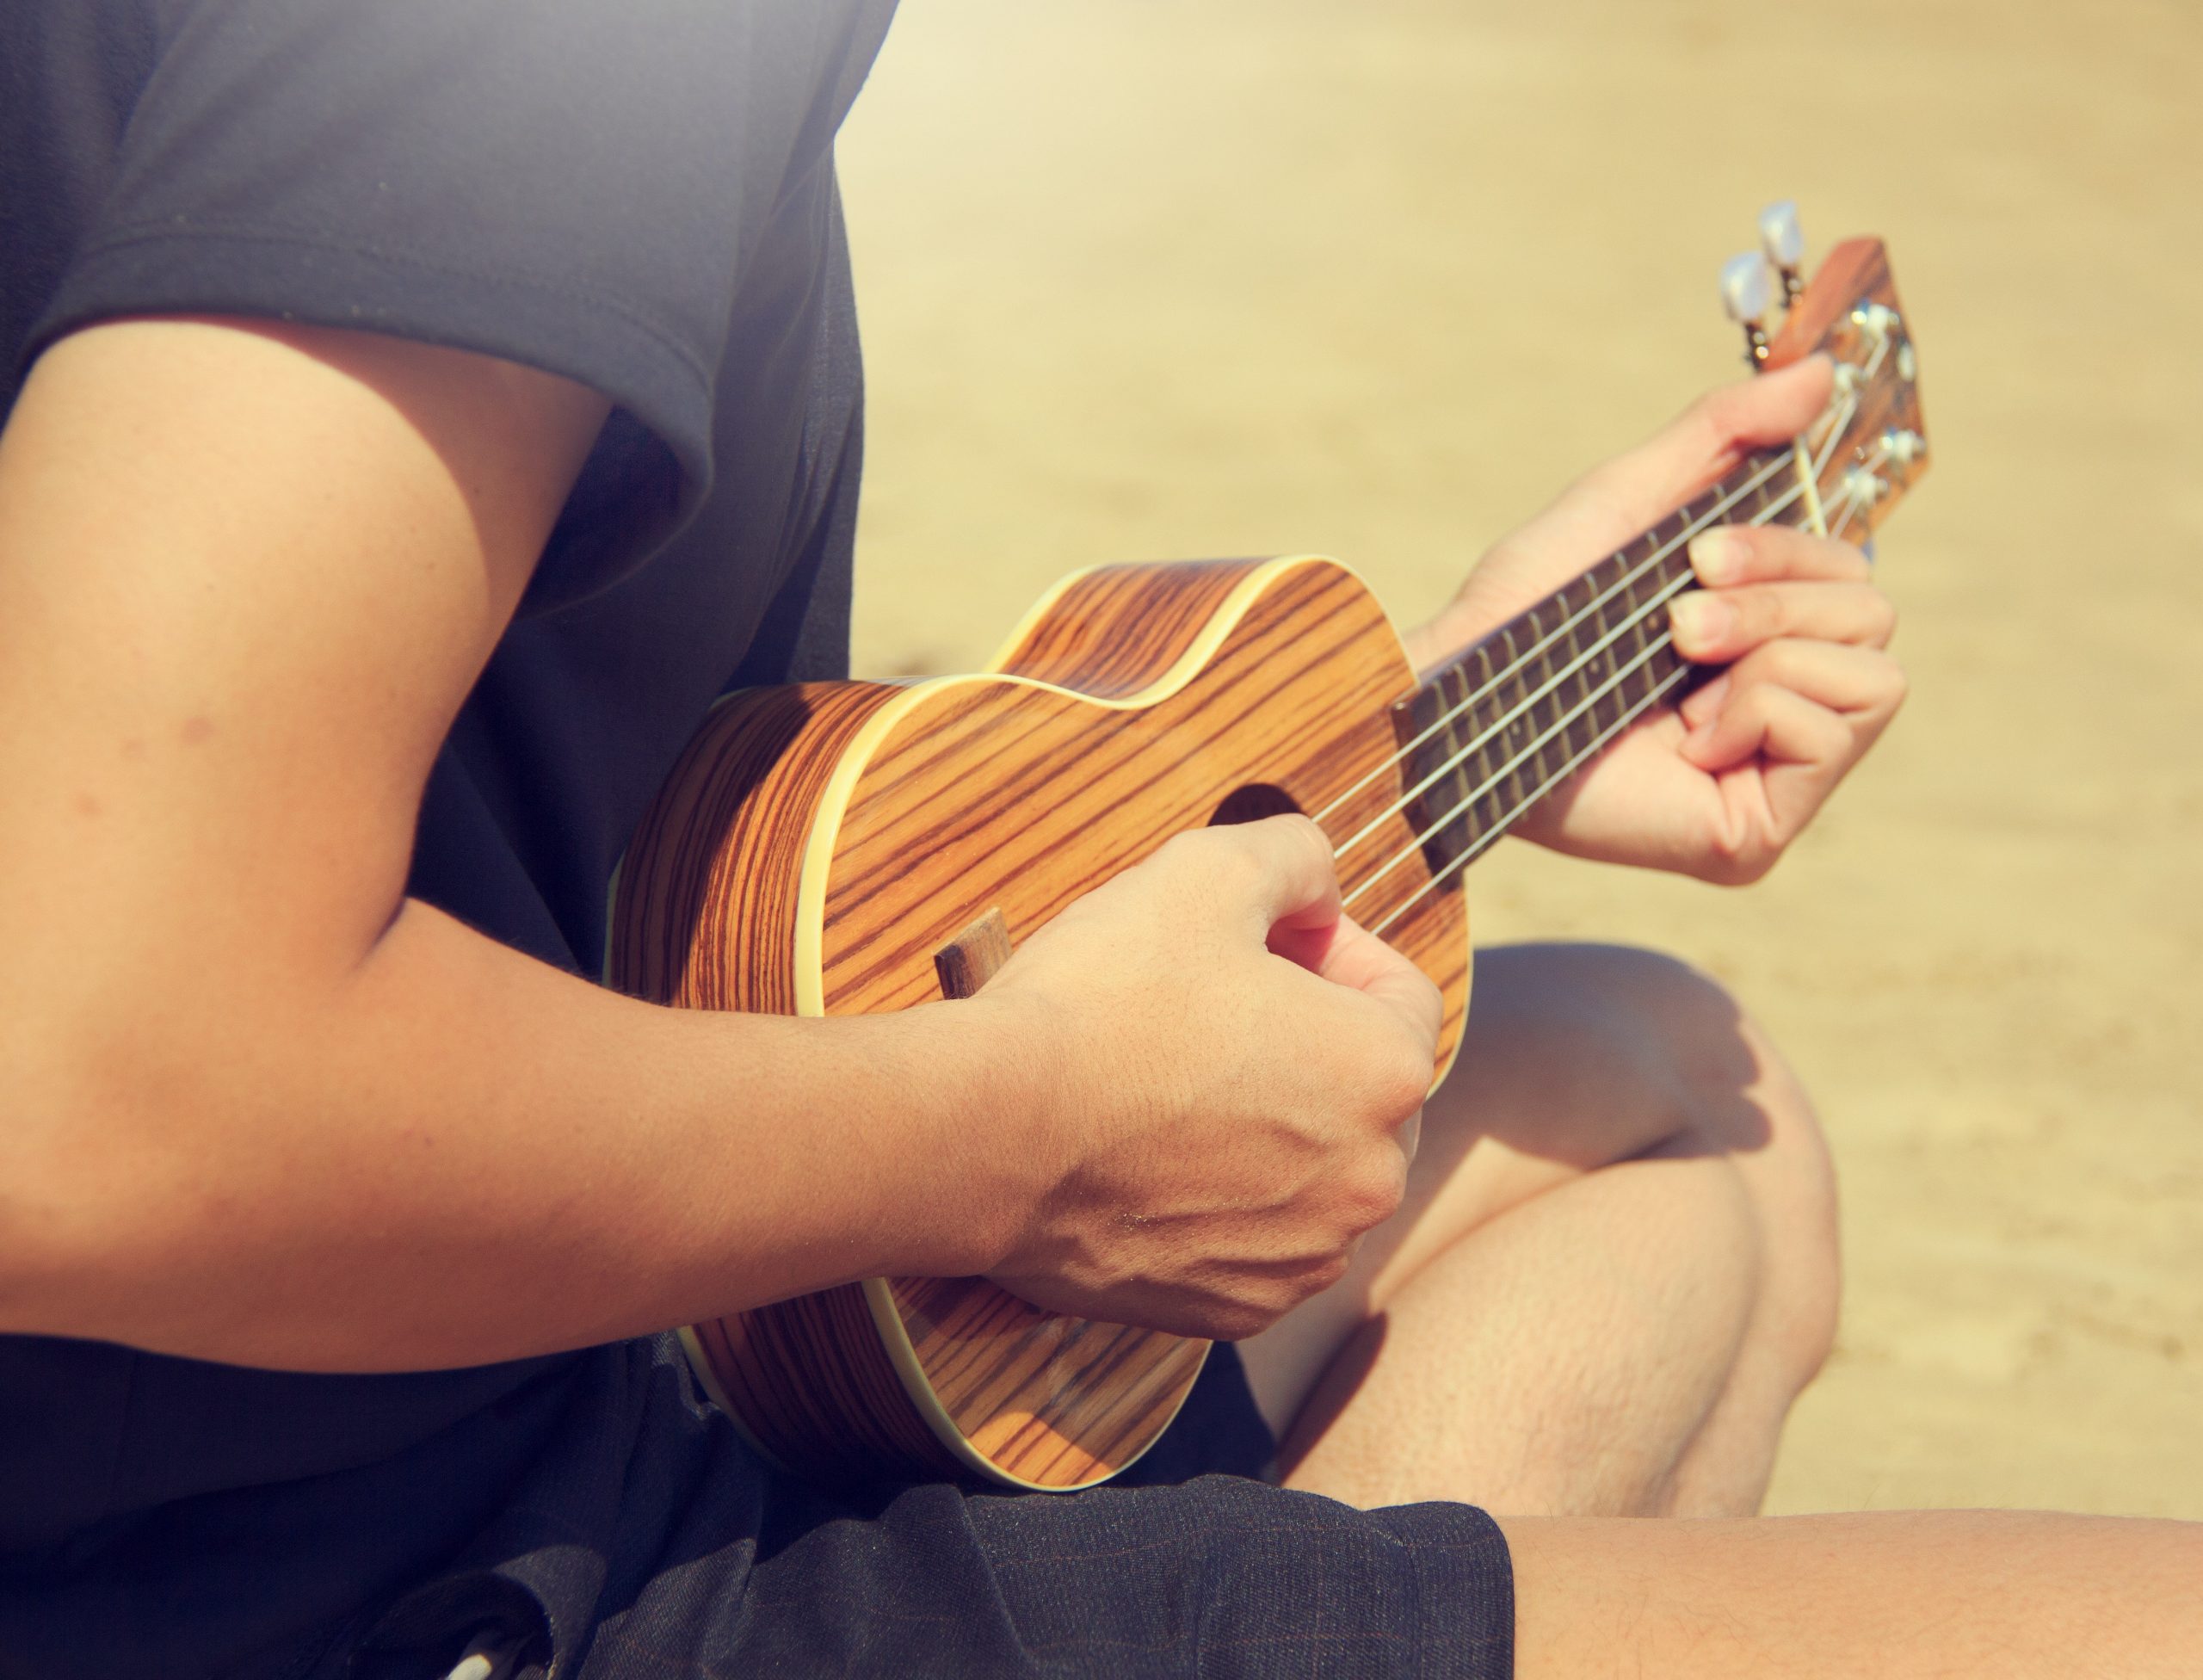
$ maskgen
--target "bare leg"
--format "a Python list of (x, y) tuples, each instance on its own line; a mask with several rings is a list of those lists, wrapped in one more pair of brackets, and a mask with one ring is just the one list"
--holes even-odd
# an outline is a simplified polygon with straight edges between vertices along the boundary
[(1515, 1565), (1517, 1672), (1524, 1680), (1626, 1674), (1647, 1680), (1787, 1680), (1811, 1675), (1873, 1680), (1952, 1676), (2149, 1677), (2203, 1673), (2203, 1524), (1957, 1510), (1715, 1522), (1620, 1522), (1528, 1518), (1503, 1522)]
[(1736, 1515), (1757, 1509), (1786, 1408), (1823, 1358), (1833, 1329), (1836, 1289), (1832, 1189), (1825, 1155), (1803, 1095), (1761, 1036), (1717, 986), (1669, 960), (1617, 948), (1541, 946), (1481, 952), (1470, 1035), (1454, 1072), (1428, 1108), (1407, 1208), (1368, 1242), (1343, 1283), (1240, 1348), (1258, 1399), (1281, 1434), (1286, 1481), (1367, 1507), (1439, 1497), (1521, 1513)]

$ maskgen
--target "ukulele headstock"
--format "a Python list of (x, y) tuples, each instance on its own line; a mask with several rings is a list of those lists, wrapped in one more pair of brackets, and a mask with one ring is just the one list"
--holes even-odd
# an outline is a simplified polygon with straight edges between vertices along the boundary
[[(1838, 244), (1806, 282), (1799, 267), (1804, 247), (1794, 208), (1786, 202), (1770, 207), (1759, 219), (1764, 252), (1737, 257), (1723, 270), (1723, 293), (1730, 314), (1743, 326), (1753, 365), (1768, 371), (1825, 352), (1836, 365), (1836, 384), (1829, 407), (1803, 435), (1829, 533), (1861, 541), (1872, 533), (1928, 465), (1929, 456), (1918, 391), (1916, 350), (1892, 280), (1885, 248), (1879, 239), (1854, 238)], [(1778, 277), (1787, 307), (1779, 329), (1768, 332)]]

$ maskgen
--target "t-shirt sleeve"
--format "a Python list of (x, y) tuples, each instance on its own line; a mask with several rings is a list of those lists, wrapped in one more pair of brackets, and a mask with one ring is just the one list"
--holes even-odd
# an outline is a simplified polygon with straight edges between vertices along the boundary
[[(616, 405), (530, 594), (534, 608), (589, 591), (668, 536), (710, 487), (713, 383), (744, 267), (817, 134), (821, 78), (834, 74), (824, 8), (797, 0), (156, 0), (157, 57), (125, 129), (110, 188), (32, 338), (31, 353), (71, 329), (105, 317), (151, 311), (239, 313), (380, 331), (484, 352), (565, 374), (602, 392)], [(600, 540), (607, 520), (620, 524), (621, 541)]]

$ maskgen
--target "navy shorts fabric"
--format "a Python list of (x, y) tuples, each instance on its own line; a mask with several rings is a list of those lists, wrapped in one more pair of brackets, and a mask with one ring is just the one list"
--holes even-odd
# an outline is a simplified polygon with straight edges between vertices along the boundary
[(1512, 1673), (1513, 1594), (1508, 1550), (1496, 1524), (1476, 1508), (1436, 1502), (1367, 1513), (1256, 1479), (1274, 1449), (1232, 1350), (1219, 1347), (1172, 1430), (1121, 1482), (1077, 1495), (1007, 1494), (941, 1483), (838, 1495), (764, 1472), (721, 1418), (697, 1412), (679, 1431), (704, 1451), (665, 1455), (647, 1429), (629, 1461), (623, 1504), (663, 1515), (581, 1572), (588, 1584), (586, 1614), (572, 1609), (575, 1557), (542, 1553), (491, 1571), (457, 1572), (385, 1615), (351, 1662), (329, 1670), (379, 1680), (440, 1680), (481, 1627), (503, 1625), (528, 1656), (516, 1671), (569, 1680), (687, 1680), (740, 1676), (1147, 1677), (1435, 1677), (1504, 1680)]

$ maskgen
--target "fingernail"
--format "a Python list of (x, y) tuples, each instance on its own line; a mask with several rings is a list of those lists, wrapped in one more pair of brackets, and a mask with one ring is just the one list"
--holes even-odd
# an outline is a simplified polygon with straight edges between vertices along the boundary
[(1676, 642), (1701, 649), (1712, 647), (1734, 622), (1734, 610), (1726, 602), (1700, 593), (1687, 593), (1670, 603), (1671, 619)]
[(1746, 541), (1734, 531), (1725, 528), (1703, 533), (1692, 540), (1687, 551), (1694, 572), (1707, 585), (1719, 585), (1732, 582), (1742, 575), (1746, 557)]

